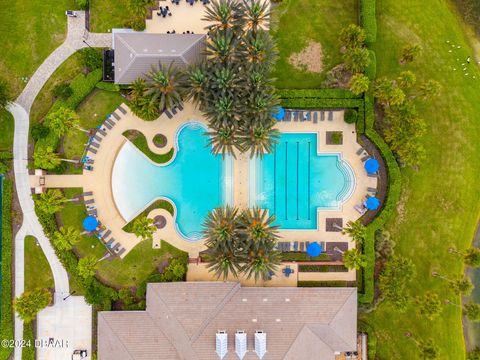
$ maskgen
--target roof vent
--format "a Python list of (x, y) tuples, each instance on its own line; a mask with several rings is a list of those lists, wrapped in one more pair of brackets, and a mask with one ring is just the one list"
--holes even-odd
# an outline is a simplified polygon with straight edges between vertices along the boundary
[(254, 338), (255, 342), (255, 352), (259, 358), (259, 360), (263, 358), (267, 350), (266, 349), (267, 345), (266, 340), (266, 333), (260, 330), (256, 330)]
[(228, 343), (228, 336), (225, 330), (221, 330), (223, 331), (217, 331), (216, 336), (216, 352), (220, 359), (224, 358), (228, 351), (227, 347)]
[(144, 47), (143, 52), (148, 52), (148, 50), (149, 49), (145, 48)]
[(289, 298), (285, 298), (285, 302), (290, 302), (290, 299)]
[(242, 360), (244, 357), (247, 351), (247, 337), (246, 333), (242, 330), (237, 330), (236, 334), (235, 335), (235, 351), (238, 357)]
[(247, 298), (242, 298), (242, 302), (247, 302)]

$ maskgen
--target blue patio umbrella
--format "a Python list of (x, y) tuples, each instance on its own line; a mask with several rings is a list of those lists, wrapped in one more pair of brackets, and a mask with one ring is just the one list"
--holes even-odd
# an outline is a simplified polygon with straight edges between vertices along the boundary
[(368, 197), (365, 203), (366, 208), (369, 210), (376, 210), (380, 206), (380, 202), (378, 198), (376, 197)]
[(276, 112), (273, 115), (274, 118), (279, 121), (283, 120), (285, 116), (285, 112), (284, 108), (279, 106), (279, 107), (276, 108)]
[(317, 242), (312, 242), (314, 243), (310, 243), (307, 247), (307, 254), (312, 257), (314, 257), (319, 256), (322, 251), (322, 249), (321, 245)]
[(89, 216), (85, 218), (83, 222), (83, 226), (86, 231), (92, 231), (96, 229), (98, 225), (98, 220), (93, 216)]
[(375, 159), (374, 158), (370, 158), (364, 163), (364, 167), (367, 172), (371, 174), (377, 172), (380, 166), (379, 162)]

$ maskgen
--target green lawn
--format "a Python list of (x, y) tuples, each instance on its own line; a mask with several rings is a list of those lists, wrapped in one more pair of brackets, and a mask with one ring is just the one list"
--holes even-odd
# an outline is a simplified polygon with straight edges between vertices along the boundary
[[(179, 256), (184, 253), (163, 241), (160, 249), (152, 249), (152, 242), (142, 242), (133, 249), (124, 259), (106, 260), (101, 262), (98, 271), (98, 277), (107, 284), (115, 287), (136, 286), (155, 270), (158, 265), (170, 257), (175, 256)], [(68, 202), (59, 215), (61, 222), (64, 226), (73, 226), (80, 230), (82, 229), (82, 221), (86, 215), (84, 203), (77, 204)], [(83, 236), (79, 244), (75, 246), (76, 253), (81, 257), (89, 255), (93, 255), (99, 259), (106, 253), (106, 249), (102, 243), (96, 238), (92, 236)], [(82, 189), (64, 189), (65, 197), (69, 198), (81, 194)], [(74, 283), (73, 288), (77, 289)]]
[[(458, 70), (460, 63), (472, 53), (459, 19), (447, 2), (435, 0), (405, 0), (400, 2), (393, 0), (377, 1), (377, 11), (379, 31), (376, 46), (379, 76), (387, 75), (393, 77), (405, 68), (415, 72), (419, 80), (434, 79), (443, 85), (443, 96), (419, 108), (419, 114), (427, 121), (428, 129), (424, 142), (428, 157), (418, 171), (403, 169), (403, 192), (396, 214), (386, 226), (397, 243), (396, 252), (413, 259), (417, 268), (417, 277), (412, 283), (410, 292), (413, 296), (423, 294), (427, 289), (436, 292), (443, 298), (459, 302), (459, 298), (453, 295), (443, 281), (430, 277), (432, 269), (446, 275), (462, 274), (463, 268), (462, 263), (448, 253), (448, 248), (453, 245), (460, 249), (470, 246), (480, 209), (480, 183), (477, 178), (480, 171), (480, 121), (480, 74), (473, 64), (469, 66), (469, 77)], [(366, 316), (368, 323), (374, 327), (378, 340), (378, 357), (382, 359), (419, 359), (414, 342), (404, 337), (405, 331), (409, 331), (418, 339), (433, 338), (440, 350), (439, 359), (464, 359), (464, 345), (460, 310), (452, 306), (446, 307), (439, 317), (432, 322), (415, 315), (413, 305), (402, 315), (383, 304), (376, 311)], [(421, 56), (411, 65), (401, 67), (398, 62), (400, 49), (407, 43), (420, 43), (423, 49)], [(462, 47), (449, 53), (450, 48), (446, 41)], [(473, 81), (472, 74), (478, 78)]]
[(11, 150), (13, 144), (14, 124), (14, 120), (12, 115), (8, 111), (4, 110), (0, 112), (0, 151)]
[(48, 262), (41, 248), (38, 244), (36, 238), (32, 236), (27, 236), (25, 239), (25, 291), (31, 291), (40, 288), (48, 288), (46, 289), (54, 288), (53, 276)]
[(90, 31), (95, 32), (109, 32), (113, 28), (121, 28), (125, 27), (124, 23), (130, 19), (129, 12), (127, 8), (128, 0), (90, 0)]
[(76, 75), (82, 71), (83, 67), (81, 61), (81, 57), (79, 52), (77, 52), (71, 56), (59, 67), (56, 70), (45, 84), (37, 96), (31, 108), (30, 115), (31, 125), (32, 125), (40, 121), (46, 114), (55, 101), (52, 93), (53, 89), (56, 85), (73, 79)]
[[(125, 99), (117, 92), (111, 92), (103, 90), (95, 89), (80, 105), (76, 110), (80, 118), (80, 126), (85, 129), (94, 128), (105, 120), (106, 116), (114, 111)], [(65, 136), (63, 142), (63, 152), (66, 158), (72, 159), (75, 158), (79, 158), (82, 154), (88, 139), (87, 134), (79, 130), (75, 130)], [(72, 169), (68, 172), (81, 172), (82, 168)]]
[[(279, 58), (273, 75), (277, 80), (276, 85), (281, 88), (317, 88), (321, 86), (327, 72), (336, 65), (341, 63), (341, 55), (339, 51), (338, 35), (342, 28), (351, 23), (357, 23), (357, 0), (284, 0), (273, 8), (272, 17), (272, 34), (276, 38), (279, 52)], [(298, 70), (290, 64), (288, 60), (291, 54), (300, 52), (305, 48), (310, 40), (320, 43), (322, 47), (324, 58), (323, 72), (315, 73)]]
[(58, 0), (54, 1), (34, 0), (29, 1), (19, 0), (2, 0), (0, 4), (0, 41), (2, 45), (2, 55), (0, 59), (0, 76), (5, 78), (12, 87), (13, 95), (17, 96), (25, 85), (21, 77), (30, 77), (36, 69), (51, 52), (62, 43), (65, 37), (67, 21), (64, 10), (76, 8), (74, 0)]

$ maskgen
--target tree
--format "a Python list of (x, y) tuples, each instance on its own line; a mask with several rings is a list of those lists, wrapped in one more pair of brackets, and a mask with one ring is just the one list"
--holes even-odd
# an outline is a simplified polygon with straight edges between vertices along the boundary
[(149, 0), (129, 0), (127, 4), (128, 10), (131, 12), (133, 16), (138, 17), (145, 18), (147, 14), (147, 7), (153, 5), (153, 1)]
[(363, 244), (366, 238), (367, 232), (367, 231), (366, 227), (361, 223), (362, 222), (358, 220), (354, 222), (352, 221), (348, 221), (346, 225), (348, 225), (347, 226), (343, 228), (342, 233), (345, 235), (349, 235), (353, 241), (358, 245), (356, 246)]
[(198, 65), (190, 69), (187, 73), (187, 79), (189, 83), (189, 87), (187, 89), (187, 100), (191, 100), (202, 108), (200, 109), (203, 110), (202, 106), (206, 100), (206, 93), (208, 90), (208, 85), (209, 81), (207, 69), (207, 65), (203, 62)]
[(33, 291), (24, 293), (20, 296), (15, 299), (14, 306), (15, 310), (19, 316), (25, 323), (29, 323), (34, 320), (39, 311), (43, 309), (49, 305), (52, 299), (52, 295), (48, 290), (42, 289), (38, 289)]
[(402, 48), (400, 62), (401, 64), (405, 64), (414, 60), (420, 52), (421, 51), (421, 47), (417, 44), (410, 44), (408, 45), (407, 45)]
[(480, 304), (474, 303), (475, 302), (470, 302), (466, 304), (465, 304), (463, 308), (463, 313), (468, 319), (469, 320), (473, 322), (480, 322)]
[(70, 131), (75, 128), (79, 128), (79, 117), (74, 110), (65, 107), (61, 107), (58, 109), (48, 114), (45, 121), (45, 125), (58, 137), (62, 137)]
[(241, 8), (238, 2), (234, 0), (226, 0), (222, 1), (212, 0), (210, 6), (206, 7), (205, 13), (206, 15), (201, 19), (207, 22), (213, 24), (210, 27), (210, 31), (232, 29), (240, 25), (239, 21), (239, 17)]
[(480, 360), (480, 347), (477, 346), (476, 348), (472, 350), (467, 353), (466, 360)]
[(416, 297), (417, 310), (419, 314), (424, 316), (428, 319), (431, 320), (439, 315), (442, 310), (442, 302), (439, 298), (438, 294), (432, 292), (428, 292), (422, 297)]
[(353, 75), (349, 82), (349, 88), (355, 95), (359, 95), (368, 91), (370, 85), (370, 81), (368, 77), (366, 75), (359, 73)]
[(416, 78), (415, 74), (411, 71), (404, 71), (399, 74), (399, 75), (397, 79), (399, 87), (404, 90), (412, 88), (415, 84), (416, 82)]
[(269, 122), (271, 123), (265, 125), (261, 124), (251, 124), (244, 128), (242, 132), (244, 134), (241, 138), (241, 143), (240, 147), (243, 149), (250, 149), (250, 158), (255, 156), (262, 157), (266, 153), (271, 153), (273, 149), (274, 144), (278, 143), (277, 139), (281, 136), (278, 131), (274, 126), (274, 122)]
[(359, 26), (355, 24), (351, 24), (344, 28), (343, 28), (340, 34), (340, 41), (343, 47), (347, 48), (356, 48), (364, 46), (366, 37), (365, 30)]
[(379, 288), (384, 299), (392, 304), (395, 309), (399, 311), (405, 311), (409, 300), (409, 297), (407, 293), (407, 284), (415, 277), (416, 271), (415, 266), (411, 260), (397, 255), (394, 255), (385, 265), (385, 266), (379, 277)]
[(434, 343), (432, 339), (428, 339), (427, 341), (420, 340), (417, 344), (421, 357), (421, 358), (426, 360), (429, 359), (437, 359), (438, 357), (438, 348)]
[(439, 82), (438, 82), (434, 80), (428, 80), (420, 86), (420, 92), (421, 96), (425, 99), (436, 97), (440, 94), (442, 88)]
[(36, 202), (36, 205), (41, 212), (48, 214), (53, 214), (59, 211), (63, 208), (64, 204), (68, 200), (64, 196), (60, 189), (48, 189), (45, 193), (40, 194)]
[(212, 153), (214, 154), (231, 155), (236, 158), (235, 150), (241, 151), (241, 147), (240, 140), (237, 129), (231, 126), (221, 126), (217, 127), (213, 127), (211, 131), (207, 132), (206, 135), (210, 137), (208, 145), (212, 147)]
[(146, 89), (143, 95), (147, 97), (154, 103), (155, 103), (159, 111), (162, 112), (166, 110), (170, 110), (175, 107), (182, 104), (182, 99), (184, 90), (182, 85), (183, 75), (171, 62), (168, 67), (160, 63), (157, 68), (153, 67), (151, 71), (147, 75)]
[(77, 229), (73, 227), (61, 227), (60, 230), (55, 232), (53, 236), (53, 242), (56, 248), (62, 251), (70, 250), (80, 241), (81, 235)]
[(360, 73), (364, 71), (370, 63), (370, 56), (367, 48), (359, 47), (357, 48), (352, 48), (347, 50), (343, 57), (345, 66), (347, 70), (351, 71), (353, 73)]
[(359, 250), (357, 249), (350, 249), (352, 250), (348, 250), (343, 253), (343, 262), (345, 267), (351, 270), (352, 269), (358, 270), (366, 266), (367, 264), (367, 259), (365, 255), (361, 254)]
[(145, 216), (140, 216), (134, 220), (133, 227), (132, 229), (134, 234), (142, 240), (147, 241), (152, 241), (153, 239), (153, 235), (156, 231), (157, 229), (155, 225), (154, 224), (154, 220)]
[(376, 231), (375, 236), (375, 251), (376, 259), (389, 259), (394, 254), (394, 250), (396, 243), (391, 237), (390, 233), (387, 231), (382, 229)]
[(10, 93), (10, 89), (8, 83), (2, 78), (0, 78), (0, 110), (2, 110), (6, 109), (7, 105), (12, 101), (12, 98)]
[(34, 167), (49, 170), (53, 169), (58, 166), (61, 162), (59, 155), (53, 151), (52, 147), (49, 146), (43, 147), (38, 146), (35, 150), (33, 157), (34, 159)]
[(480, 248), (477, 248), (473, 247), (466, 250), (465, 251), (463, 256), (464, 260), (464, 263), (468, 266), (474, 268), (480, 267)]
[(91, 255), (88, 256), (84, 257), (79, 260), (77, 265), (77, 269), (78, 275), (84, 279), (87, 279), (93, 277), (98, 267), (98, 259)]
[(271, 241), (275, 241), (278, 237), (278, 226), (274, 225), (275, 219), (274, 215), (268, 217), (268, 211), (257, 207), (251, 209), (247, 209), (242, 212), (239, 221), (241, 228), (244, 232), (248, 242), (252, 242), (256, 246), (256, 250), (260, 249), (263, 245), (263, 244)]
[(247, 28), (255, 31), (260, 28), (267, 29), (268, 27), (270, 16), (269, 5), (267, 1), (255, 0), (250, 1), (243, 1), (243, 11)]
[(164, 269), (163, 274), (162, 274), (165, 281), (182, 281), (187, 271), (187, 265), (185, 260), (179, 258), (175, 258), (170, 261), (170, 262), (168, 266)]
[(454, 278), (450, 278), (446, 276), (443, 276), (437, 272), (432, 272), (432, 276), (437, 277), (446, 281), (451, 289), (455, 292), (464, 295), (469, 295), (473, 289), (473, 285), (470, 279), (470, 278), (463, 276), (458, 276)]

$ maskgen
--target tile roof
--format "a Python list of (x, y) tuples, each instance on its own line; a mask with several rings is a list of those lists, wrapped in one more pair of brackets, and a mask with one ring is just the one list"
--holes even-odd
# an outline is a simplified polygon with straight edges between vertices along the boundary
[(215, 335), (218, 330), (226, 330), (228, 334), (228, 352), (223, 359), (238, 359), (235, 350), (235, 332), (243, 329), (247, 334), (247, 352), (244, 359), (259, 359), (254, 351), (254, 334), (256, 330), (264, 330), (267, 340), (267, 352), (264, 359), (320, 359), (334, 359), (335, 352), (356, 350), (357, 293), (355, 288), (242, 288), (237, 282), (184, 282), (147, 284), (147, 307), (145, 312), (100, 312), (98, 318), (98, 357), (103, 360), (118, 359), (217, 359), (215, 351)]

